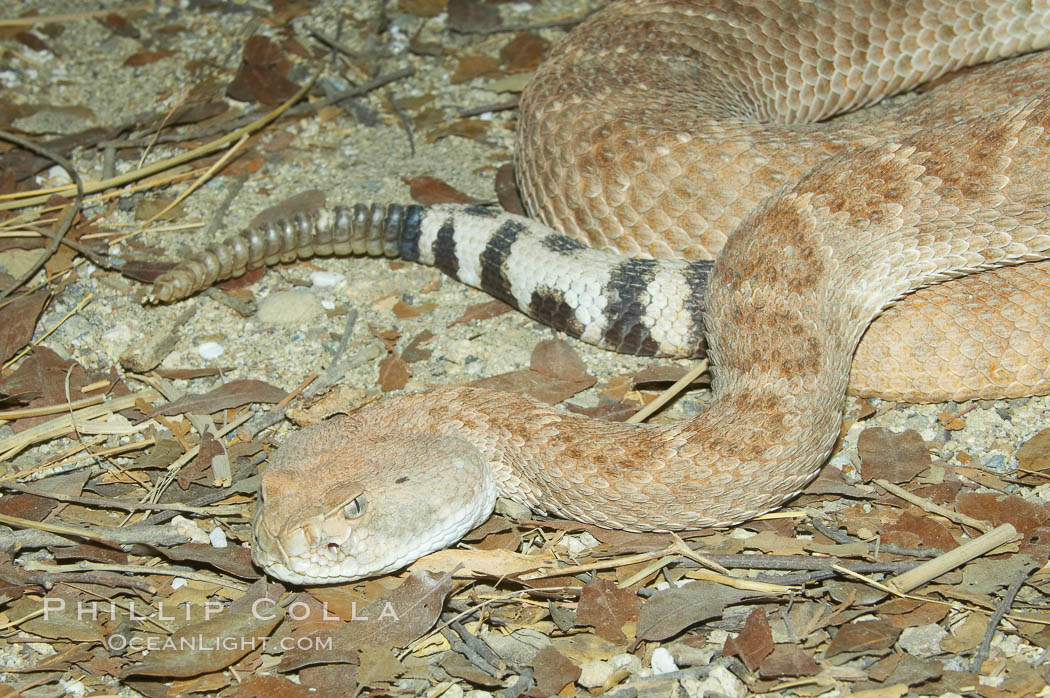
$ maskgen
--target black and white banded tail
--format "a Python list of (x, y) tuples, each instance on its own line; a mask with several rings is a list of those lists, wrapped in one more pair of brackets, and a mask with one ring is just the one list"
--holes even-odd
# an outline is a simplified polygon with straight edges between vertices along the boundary
[(505, 301), (539, 321), (588, 342), (621, 353), (690, 357), (703, 356), (703, 301), (712, 261), (629, 259), (617, 253), (592, 249), (531, 219), (479, 206), (449, 205), (436, 206), (359, 204), (326, 208), (250, 228), (182, 262), (156, 280), (149, 298), (159, 302), (177, 302), (215, 283), (257, 268), (317, 256), (361, 255), (404, 259), (437, 267), (450, 276)]

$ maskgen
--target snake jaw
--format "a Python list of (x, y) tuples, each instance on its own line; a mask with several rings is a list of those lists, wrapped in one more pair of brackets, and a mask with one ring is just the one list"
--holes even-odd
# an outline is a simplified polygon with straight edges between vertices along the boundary
[[(296, 584), (326, 584), (343, 582), (396, 571), (424, 555), (449, 546), (487, 518), (494, 508), (497, 488), (492, 468), (480, 451), (463, 438), (431, 434), (384, 434), (361, 440), (357, 415), (327, 421), (296, 433), (278, 449), (262, 479), (262, 492), (253, 524), (253, 560), (271, 576)], [(303, 496), (303, 483), (316, 483), (310, 496)]]

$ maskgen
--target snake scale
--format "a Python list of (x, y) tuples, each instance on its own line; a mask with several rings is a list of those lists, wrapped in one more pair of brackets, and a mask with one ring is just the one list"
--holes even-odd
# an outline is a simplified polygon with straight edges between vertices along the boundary
[(712, 405), (693, 419), (666, 425), (624, 425), (569, 414), (525, 397), (469, 388), (449, 388), (394, 398), (296, 433), (277, 452), (265, 474), (253, 532), (253, 556), (271, 575), (293, 582), (332, 582), (388, 572), (453, 542), (488, 516), (500, 494), (546, 513), (628, 530), (669, 530), (735, 523), (780, 506), (814, 477), (836, 442), (846, 388), (908, 400), (1032, 394), (1050, 389), (1050, 264), (1050, 195), (1043, 186), (1050, 171), (1050, 59), (1040, 52), (971, 69), (889, 110), (863, 110), (847, 119), (823, 120), (939, 79), (954, 70), (1042, 49), (1050, 42), (1050, 7), (1046, 1), (962, 1), (625, 0), (593, 15), (548, 56), (522, 96), (517, 163), (520, 187), (534, 221), (475, 207), (351, 207), (320, 211), (243, 233), (157, 280), (152, 296), (168, 302), (249, 267), (316, 254), (384, 254), (429, 263), (585, 340), (617, 350), (689, 356), (707, 351), (712, 360)]

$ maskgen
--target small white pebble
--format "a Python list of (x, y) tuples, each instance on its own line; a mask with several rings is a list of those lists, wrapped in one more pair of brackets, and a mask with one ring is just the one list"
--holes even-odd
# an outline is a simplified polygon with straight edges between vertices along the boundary
[(198, 345), (197, 350), (200, 356), (205, 359), (214, 359), (222, 356), (225, 350), (223, 345), (216, 342), (206, 341)]
[(669, 651), (663, 647), (659, 647), (653, 653), (651, 660), (651, 665), (654, 675), (658, 675), (678, 671), (678, 667)]
[(214, 527), (209, 533), (209, 541), (212, 547), (217, 548), (227, 548), (227, 539), (223, 529), (219, 527)]
[(84, 683), (78, 680), (68, 680), (62, 679), (59, 683), (65, 689), (65, 694), (78, 697), (84, 696), (87, 694), (88, 690)]
[(186, 585), (187, 581), (183, 578), (177, 577), (171, 581), (171, 586), (174, 591)]
[(327, 299), (321, 299), (321, 306), (326, 310), (332, 310), (336, 307), (334, 301)]
[[(654, 586), (655, 590), (660, 591), (664, 591), (671, 588), (671, 584), (665, 581), (659, 581)], [(675, 588), (680, 588), (694, 582), (694, 580), (688, 579), (681, 579), (674, 582)]]
[(338, 286), (345, 281), (345, 275), (340, 273), (327, 271), (315, 271), (310, 274), (311, 283), (315, 287), (321, 288)]
[(57, 165), (55, 165), (47, 171), (47, 181), (56, 184), (67, 183), (71, 181), (68, 172), (63, 168)]
[(608, 662), (598, 660), (584, 663), (580, 665), (581, 673), (576, 683), (585, 688), (593, 688), (602, 686), (611, 678), (615, 670)]

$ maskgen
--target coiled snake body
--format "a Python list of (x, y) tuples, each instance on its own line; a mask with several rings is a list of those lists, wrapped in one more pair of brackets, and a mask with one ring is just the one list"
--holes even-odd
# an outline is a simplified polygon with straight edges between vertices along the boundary
[[(835, 443), (854, 350), (872, 319), (909, 292), (936, 284), (927, 294), (969, 283), (961, 294), (979, 311), (994, 304), (973, 290), (990, 284), (989, 299), (1006, 294), (1029, 312), (1007, 330), (1000, 358), (978, 357), (976, 375), (990, 377), (991, 392), (1028, 393), (1047, 389), (1046, 302), (1050, 295), (1050, 232), (1050, 101), (1043, 95), (1050, 63), (1042, 53), (975, 71), (891, 113), (817, 126), (814, 122), (937, 78), (949, 70), (1045, 47), (1050, 41), (1048, 2), (715, 1), (618, 2), (587, 21), (546, 61), (523, 98), (519, 170), (526, 201), (537, 216), (574, 237), (624, 253), (696, 259), (724, 245), (708, 281), (704, 315), (715, 402), (693, 420), (658, 426), (617, 425), (566, 413), (521, 396), (456, 387), (396, 398), (302, 431), (284, 443), (265, 474), (252, 552), (270, 574), (295, 582), (331, 582), (390, 571), (455, 540), (490, 514), (498, 493), (549, 513), (632, 531), (678, 529), (738, 522), (781, 505), (814, 476)], [(583, 336), (599, 311), (581, 302), (604, 277), (581, 267), (574, 281), (531, 300), (518, 297), (511, 254), (530, 224), (488, 214), (412, 211), (398, 223), (394, 250), (434, 264), (484, 288), (500, 289), (526, 308), (556, 307)], [(681, 261), (638, 261), (632, 298), (646, 308), (662, 300), (668, 318), (691, 312), (677, 290), (697, 286), (698, 268)], [(582, 260), (579, 245), (542, 237), (535, 249)], [(331, 235), (339, 218), (323, 215), (298, 222), (298, 229)], [(643, 339), (659, 351), (666, 336), (654, 311)], [(919, 319), (938, 312), (936, 295), (914, 294)], [(680, 327), (675, 342), (696, 340)]]

